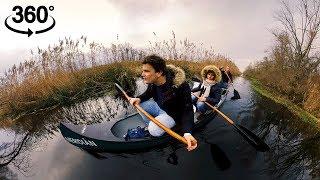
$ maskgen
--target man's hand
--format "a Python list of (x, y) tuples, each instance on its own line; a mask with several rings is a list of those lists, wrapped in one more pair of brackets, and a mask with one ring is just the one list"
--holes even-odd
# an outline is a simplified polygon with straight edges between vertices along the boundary
[(192, 150), (196, 149), (197, 145), (197, 141), (190, 133), (186, 133), (185, 132), (184, 137), (186, 140), (188, 144), (187, 149), (188, 151), (192, 151)]
[(198, 101), (204, 102), (205, 100), (206, 102), (206, 98), (205, 98), (201, 96), (202, 97), (199, 97)]
[(135, 104), (140, 104), (141, 100), (140, 98), (129, 98), (129, 100), (130, 104), (134, 105)]

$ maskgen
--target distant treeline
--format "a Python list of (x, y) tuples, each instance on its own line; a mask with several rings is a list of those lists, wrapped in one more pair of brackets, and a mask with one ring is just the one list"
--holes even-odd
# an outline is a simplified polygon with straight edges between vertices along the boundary
[(244, 73), (247, 77), (256, 79), (271, 91), (277, 93), (316, 116), (318, 118), (320, 118), (320, 52), (316, 40), (319, 36), (320, 20), (320, 1), (300, 0), (297, 6), (292, 6), (288, 2), (290, 1), (282, 1), (282, 8), (276, 15), (277, 20), (283, 25), (282, 28), (273, 31), (275, 41), (269, 52), (269, 55), (259, 62), (248, 67)]
[(74, 41), (70, 37), (59, 41), (59, 44), (50, 46), (46, 49), (38, 49), (37, 52), (31, 52), (31, 56), (25, 61), (8, 69), (0, 79), (0, 121), (5, 125), (9, 125), (13, 120), (26, 115), (36, 113), (61, 106), (65, 106), (91, 98), (99, 97), (114, 91), (114, 82), (125, 82), (131, 86), (135, 86), (135, 79), (140, 76), (141, 70), (141, 61), (146, 55), (153, 54), (157, 54), (167, 59), (169, 63), (182, 67), (186, 71), (187, 79), (196, 74), (200, 74), (201, 69), (205, 66), (210, 64), (214, 64), (218, 66), (229, 66), (232, 73), (236, 75), (240, 74), (238, 67), (234, 64), (232, 60), (224, 56), (214, 53), (213, 49), (205, 49), (202, 45), (198, 47), (193, 43), (187, 40), (177, 42), (173, 32), (173, 38), (168, 41), (154, 42), (150, 42), (149, 48), (139, 49), (133, 47), (127, 43), (123, 43), (113, 44), (109, 47), (93, 42), (88, 44), (86, 36)]

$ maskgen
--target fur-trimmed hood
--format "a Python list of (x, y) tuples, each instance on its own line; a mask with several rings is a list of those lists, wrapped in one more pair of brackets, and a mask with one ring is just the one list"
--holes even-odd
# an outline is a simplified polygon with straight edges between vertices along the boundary
[(179, 67), (175, 66), (171, 64), (168, 64), (167, 67), (167, 75), (168, 81), (169, 79), (172, 83), (174, 87), (179, 87), (184, 81), (185, 83), (186, 78), (184, 70)]
[(215, 80), (216, 82), (220, 82), (221, 80), (221, 71), (214, 65), (210, 65), (206, 66), (202, 69), (201, 74), (202, 78), (205, 79), (207, 78), (205, 76), (209, 70), (212, 70), (215, 74)]

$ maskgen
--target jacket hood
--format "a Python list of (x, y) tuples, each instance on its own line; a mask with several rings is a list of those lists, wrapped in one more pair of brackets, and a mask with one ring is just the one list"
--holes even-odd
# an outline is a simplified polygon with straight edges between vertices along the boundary
[(206, 66), (202, 69), (201, 74), (202, 78), (205, 79), (207, 78), (205, 76), (208, 71), (211, 70), (215, 73), (215, 80), (216, 82), (220, 82), (221, 80), (221, 71), (214, 65), (210, 65)]
[(168, 79), (172, 81), (173, 86), (178, 87), (186, 80), (186, 78), (184, 70), (183, 70), (179, 67), (177, 67), (171, 64), (167, 65), (167, 67), (168, 72), (167, 75)]

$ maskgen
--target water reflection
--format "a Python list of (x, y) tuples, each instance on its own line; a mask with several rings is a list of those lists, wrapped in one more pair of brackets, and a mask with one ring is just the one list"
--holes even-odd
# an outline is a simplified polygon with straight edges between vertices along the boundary
[(17, 179), (17, 174), (12, 171), (8, 166), (10, 164), (16, 167), (19, 171), (23, 173), (28, 172), (30, 165), (27, 156), (21, 154), (27, 150), (24, 149), (28, 148), (27, 141), (29, 140), (30, 136), (29, 134), (25, 134), (27, 135), (16, 137), (18, 136), (15, 136), (13, 141), (9, 143), (4, 143), (1, 145), (0, 156), (0, 179)]
[(134, 109), (130, 106), (129, 106), (120, 99), (115, 99), (109, 96), (105, 96), (94, 100), (90, 100), (80, 103), (78, 103), (70, 107), (66, 108), (62, 108), (59, 112), (59, 119), (64, 121), (68, 121), (77, 124), (91, 124), (100, 123), (105, 121), (109, 121), (115, 119), (125, 116), (127, 114), (134, 112)]
[[(256, 97), (257, 101), (257, 110), (255, 111), (255, 115), (260, 118), (264, 116), (264, 120), (260, 122), (259, 128), (261, 132), (261, 135), (267, 139), (272, 147), (271, 152), (267, 154), (266, 158), (269, 165), (267, 171), (274, 174), (275, 178), (292, 179), (306, 179), (320, 177), (320, 134), (316, 127), (309, 125), (291, 114), (286, 108), (267, 99)], [(259, 110), (264, 109), (263, 116)]]
[[(7, 177), (13, 178), (10, 167), (17, 171), (25, 177), (31, 176), (33, 175), (32, 168), (32, 162), (31, 153), (36, 152), (45, 151), (47, 145), (47, 140), (55, 138), (58, 131), (58, 126), (61, 121), (70, 121), (76, 124), (80, 124), (82, 123), (87, 124), (98, 123), (117, 118), (134, 111), (133, 108), (127, 106), (122, 99), (115, 99), (108, 96), (98, 98), (89, 100), (75, 104), (69, 107), (58, 108), (48, 111), (21, 117), (11, 128), (10, 130), (5, 130), (0, 132), (4, 142), (0, 144), (0, 177), (6, 178)], [(7, 136), (11, 138), (4, 139), (4, 136)], [(141, 83), (141, 80), (136, 82)]]
[(9, 167), (5, 166), (4, 167), (0, 167), (0, 179), (3, 180), (17, 180), (18, 178), (17, 174), (12, 171)]
[[(95, 99), (90, 99), (86, 101), (72, 105), (73, 106), (61, 108), (57, 114), (59, 115), (58, 119), (71, 122), (75, 124), (92, 124), (99, 123), (116, 119), (132, 113), (135, 111), (133, 107), (128, 104), (125, 99), (120, 96), (124, 96), (119, 92), (117, 92), (115, 87), (115, 92), (112, 93), (112, 95), (105, 96)], [(123, 82), (119, 82), (122, 87), (130, 94), (139, 94), (145, 90), (147, 86), (143, 83), (142, 79), (138, 79), (135, 84), (135, 86), (131, 85), (131, 83), (125, 81)]]
[(216, 164), (219, 169), (222, 170), (227, 170), (229, 167), (230, 169), (231, 163), (229, 159), (226, 155), (224, 151), (217, 145), (215, 144), (211, 144), (210, 147), (211, 156), (213, 160)]

